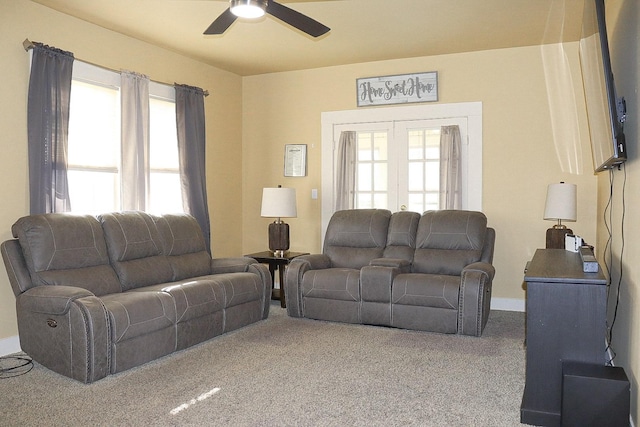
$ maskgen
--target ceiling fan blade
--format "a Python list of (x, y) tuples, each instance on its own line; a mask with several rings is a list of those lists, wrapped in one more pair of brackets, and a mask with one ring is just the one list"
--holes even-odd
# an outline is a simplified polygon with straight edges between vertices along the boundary
[(266, 12), (292, 26), (314, 37), (318, 37), (330, 31), (330, 28), (313, 19), (294, 10), (273, 1), (269, 1), (266, 8)]
[(232, 13), (228, 7), (204, 32), (205, 35), (212, 35), (223, 34), (231, 25), (235, 21), (237, 17)]

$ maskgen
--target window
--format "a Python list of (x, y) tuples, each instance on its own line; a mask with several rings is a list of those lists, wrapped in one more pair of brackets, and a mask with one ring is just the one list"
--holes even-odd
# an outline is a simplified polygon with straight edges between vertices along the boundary
[(334, 210), (335, 194), (335, 177), (337, 154), (337, 145), (341, 131), (356, 131), (356, 178), (354, 204), (355, 208), (384, 208), (392, 211), (407, 210), (421, 213), (427, 210), (439, 208), (440, 168), (440, 130), (442, 126), (459, 125), (462, 139), (462, 209), (482, 210), (482, 104), (477, 103), (447, 104), (366, 109), (322, 113), (322, 213), (323, 233)]
[[(74, 65), (71, 95), (68, 146), (68, 177), (72, 212), (93, 214), (121, 210), (121, 188), (132, 183), (123, 182), (121, 172), (120, 77), (117, 73), (75, 60)], [(149, 104), (150, 125), (149, 136), (149, 187), (147, 191), (147, 211), (151, 213), (183, 212), (180, 181), (175, 111), (175, 92), (173, 87), (152, 82), (148, 85), (150, 95)]]

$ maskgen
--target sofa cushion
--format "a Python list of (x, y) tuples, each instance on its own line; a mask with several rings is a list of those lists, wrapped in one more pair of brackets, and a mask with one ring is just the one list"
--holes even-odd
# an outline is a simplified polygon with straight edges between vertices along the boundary
[(458, 304), (460, 281), (460, 276), (455, 276), (424, 274), (400, 274), (394, 279), (392, 290), (392, 304), (409, 305), (427, 307), (433, 307), (457, 310)]
[(117, 276), (110, 265), (102, 229), (96, 218), (89, 215), (77, 215), (58, 213), (34, 215), (21, 218), (13, 225), (12, 230), (14, 236), (18, 238), (34, 286), (43, 285), (59, 285), (76, 286), (87, 290), (98, 296), (122, 291)]
[(163, 246), (163, 251), (173, 271), (173, 280), (181, 280), (185, 278), (207, 275), (211, 272), (211, 257), (207, 249), (201, 229), (195, 218), (187, 214), (168, 214), (158, 217), (154, 217)]
[(119, 372), (171, 353), (177, 349), (176, 316), (175, 305), (173, 299), (169, 294), (162, 292), (126, 292), (100, 297), (108, 313), (111, 334), (110, 345), (111, 354), (110, 363), (110, 369), (111, 373)]
[(359, 281), (360, 277), (360, 271), (356, 269), (340, 268), (329, 268), (331, 269), (313, 270), (309, 270), (303, 277), (301, 285), (302, 298), (317, 298), (333, 300), (354, 301), (360, 301), (361, 298)]
[(333, 214), (328, 226), (324, 243), (324, 254), (330, 258), (332, 267), (359, 269), (368, 264), (373, 259), (382, 257), (384, 248), (387, 242), (387, 236), (391, 211), (380, 209), (357, 209), (339, 211)]
[(162, 243), (155, 223), (149, 214), (137, 211), (117, 212), (104, 214), (99, 217), (104, 233), (110, 259), (124, 290), (172, 281), (173, 272), (168, 261), (162, 252)]
[(487, 219), (481, 212), (477, 212), (458, 210), (443, 210), (439, 211), (428, 211), (423, 214), (418, 225), (417, 234), (416, 248), (411, 271), (421, 273), (455, 275), (459, 276), (465, 266), (480, 260), (485, 239)]
[(410, 262), (412, 261), (416, 245), (416, 234), (419, 221), (421, 216), (417, 212), (403, 211), (392, 213), (389, 223), (387, 243), (384, 252), (384, 258), (402, 259)]

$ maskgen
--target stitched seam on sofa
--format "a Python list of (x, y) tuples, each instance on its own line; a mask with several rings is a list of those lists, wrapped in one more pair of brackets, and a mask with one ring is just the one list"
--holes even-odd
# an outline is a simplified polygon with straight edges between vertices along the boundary
[(222, 309), (222, 331), (226, 332), (226, 320), (227, 312), (226, 314), (227, 308), (226, 309), (227, 301), (227, 297), (226, 290), (224, 286), (220, 286), (223, 298), (222, 305), (221, 303)]
[(106, 347), (107, 363), (108, 374), (111, 372), (111, 363), (112, 359), (111, 350), (112, 349), (111, 344), (111, 323), (109, 317), (108, 311), (103, 301), (100, 298), (99, 301), (103, 310), (103, 314), (106, 326), (106, 334), (107, 338), (105, 343)]
[(57, 245), (55, 233), (54, 234), (53, 229), (48, 219), (49, 218), (44, 217), (45, 221), (46, 222), (51, 234), (53, 242), (54, 248), (54, 249), (49, 260), (47, 264), (47, 270), (48, 270), (53, 262), (53, 259), (55, 255), (57, 249)]
[[(58, 253), (64, 252), (68, 250), (74, 251), (81, 248), (65, 249), (58, 249), (58, 244), (57, 239), (52, 226), (49, 219), (45, 217), (44, 219), (50, 231), (52, 238), (54, 249), (47, 263), (46, 271), (51, 269), (51, 266)], [(98, 255), (98, 259), (100, 252), (97, 247), (94, 229), (89, 223), (88, 225), (92, 233), (93, 247)], [(88, 221), (84, 218), (81, 218), (81, 220)], [(85, 249), (90, 248), (87, 246)]]
[(481, 276), (479, 287), (479, 293), (476, 317), (476, 335), (479, 336), (481, 332), (482, 324), (482, 308), (484, 304), (485, 294), (485, 277)]
[(459, 299), (458, 316), (458, 333), (463, 335), (464, 331), (464, 315), (465, 301), (466, 279), (466, 274), (463, 272), (461, 280)]
[(176, 300), (170, 292), (164, 291), (162, 292), (166, 292), (169, 296), (171, 296), (176, 314), (176, 324), (182, 320), (188, 310), (188, 309), (190, 305), (185, 292), (183, 288), (179, 287), (176, 289), (183, 294), (184, 297), (186, 305), (185, 309), (180, 318), (177, 317), (178, 313), (178, 309)]
[[(155, 298), (160, 300), (160, 303), (162, 307), (163, 316), (159, 316), (140, 322), (135, 323), (135, 325), (142, 325), (154, 321), (159, 318), (163, 317), (170, 321), (172, 320), (166, 314), (165, 306), (162, 301), (158, 296), (159, 295), (154, 295)], [(124, 310), (127, 316), (127, 321), (128, 325), (120, 335), (117, 340), (117, 342), (120, 342), (120, 339), (123, 337), (133, 324), (132, 325), (131, 319), (129, 315), (129, 311), (126, 306), (119, 302), (116, 304), (120, 304)], [(173, 323), (175, 322), (170, 322)]]
[(176, 237), (173, 228), (169, 222), (168, 220), (165, 220), (167, 224), (172, 238), (171, 247), (166, 255), (168, 255), (172, 254), (175, 247)]
[(444, 283), (441, 287), (441, 296), (413, 294), (409, 293), (408, 288), (408, 280), (405, 279), (404, 284), (404, 293), (394, 300), (394, 303), (398, 303), (404, 296), (408, 296), (419, 297), (430, 299), (436, 299), (441, 300), (447, 303), (451, 309), (457, 308), (446, 298), (445, 291), (446, 287)]
[[(79, 310), (82, 316), (84, 322), (86, 342), (86, 351), (85, 382), (91, 382), (93, 377), (92, 373), (93, 369), (94, 356), (91, 351), (91, 347), (90, 342), (95, 342), (94, 338), (95, 338), (91, 328), (92, 324), (90, 323), (86, 309), (85, 305), (79, 305)], [(74, 365), (72, 363), (72, 371)]]

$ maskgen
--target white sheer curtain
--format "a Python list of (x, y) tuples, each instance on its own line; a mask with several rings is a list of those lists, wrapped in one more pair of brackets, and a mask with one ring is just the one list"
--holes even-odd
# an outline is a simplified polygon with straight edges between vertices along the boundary
[(122, 177), (121, 181), (123, 185), (121, 190), (123, 210), (145, 210), (149, 185), (149, 78), (144, 75), (132, 72), (125, 71), (121, 73), (121, 113)]
[(356, 177), (356, 158), (357, 152), (356, 135), (356, 131), (343, 131), (340, 135), (338, 150), (336, 184), (336, 193), (335, 210), (353, 209), (354, 205), (355, 179)]
[(441, 126), (440, 151), (440, 209), (462, 209), (462, 181), (461, 172), (462, 168), (461, 143), (461, 137), (458, 125)]

